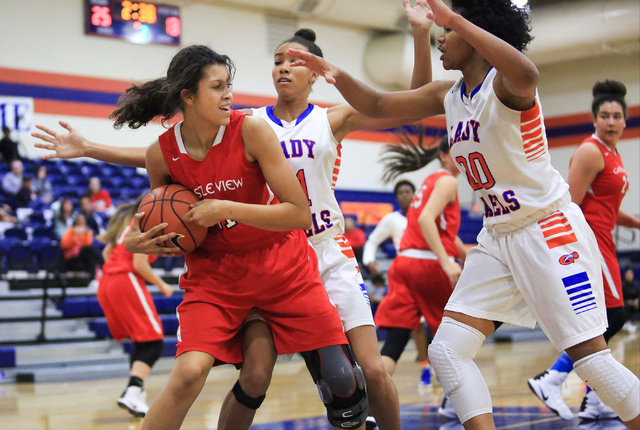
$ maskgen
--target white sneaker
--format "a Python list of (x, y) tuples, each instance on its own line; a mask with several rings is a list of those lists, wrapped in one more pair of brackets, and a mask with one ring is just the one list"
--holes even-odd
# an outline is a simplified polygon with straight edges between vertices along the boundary
[(449, 419), (458, 419), (457, 413), (456, 413), (451, 401), (448, 396), (444, 396), (441, 405), (438, 409), (437, 413), (441, 416), (445, 417)]
[(118, 400), (117, 403), (119, 407), (126, 409), (135, 416), (140, 417), (144, 417), (146, 414), (149, 408), (146, 402), (146, 391), (143, 391), (141, 387), (135, 386), (129, 386)]
[(365, 425), (366, 430), (377, 430), (378, 428), (377, 423), (374, 417), (370, 415), (366, 418)]
[(559, 372), (555, 370), (549, 370), (543, 372), (535, 377), (528, 380), (528, 385), (531, 390), (549, 409), (562, 418), (566, 420), (572, 420), (574, 417), (573, 413), (564, 401), (559, 387), (566, 378), (568, 374), (564, 372)]
[(617, 414), (608, 406), (604, 404), (594, 391), (589, 391), (583, 399), (578, 417), (585, 420), (609, 420), (618, 418)]

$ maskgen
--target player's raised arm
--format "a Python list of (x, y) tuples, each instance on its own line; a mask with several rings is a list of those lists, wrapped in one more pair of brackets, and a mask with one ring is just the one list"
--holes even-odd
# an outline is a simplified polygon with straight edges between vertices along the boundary
[(70, 159), (82, 157), (87, 157), (110, 163), (136, 167), (145, 167), (145, 147), (121, 147), (111, 146), (89, 141), (74, 127), (70, 124), (64, 121), (59, 121), (60, 126), (66, 129), (69, 133), (60, 133), (43, 125), (37, 124), (35, 127), (47, 134), (34, 132), (30, 135), (43, 141), (34, 143), (35, 147), (47, 150), (51, 152), (40, 157), (45, 160), (57, 158), (62, 159)]
[(531, 60), (521, 52), (531, 38), (525, 39), (524, 46), (516, 47), (475, 25), (459, 14), (454, 12), (446, 6), (442, 0), (427, 0), (432, 10), (430, 16), (436, 24), (448, 31), (453, 31), (463, 38), (488, 62), (499, 72), (493, 84), (497, 95), (507, 106), (521, 110), (531, 108), (539, 76), (538, 70)]

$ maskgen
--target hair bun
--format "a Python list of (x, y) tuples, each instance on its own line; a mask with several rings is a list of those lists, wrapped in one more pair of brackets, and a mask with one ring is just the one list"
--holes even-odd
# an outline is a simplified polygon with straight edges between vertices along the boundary
[(619, 98), (624, 99), (627, 91), (625, 85), (618, 81), (610, 80), (606, 80), (602, 82), (597, 82), (594, 86), (592, 90), (592, 94), (594, 98), (599, 98), (605, 96), (611, 96)]
[(306, 28), (304, 28), (297, 30), (294, 34), (294, 36), (302, 38), (308, 40), (314, 43), (316, 39), (316, 35), (314, 31), (310, 29)]

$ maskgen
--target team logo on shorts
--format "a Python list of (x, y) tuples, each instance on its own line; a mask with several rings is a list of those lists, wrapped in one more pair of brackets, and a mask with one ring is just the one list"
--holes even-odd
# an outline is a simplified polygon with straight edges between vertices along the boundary
[(562, 265), (567, 265), (571, 264), (575, 262), (575, 260), (579, 258), (579, 255), (577, 251), (574, 251), (574, 252), (564, 255), (560, 257), (559, 262)]

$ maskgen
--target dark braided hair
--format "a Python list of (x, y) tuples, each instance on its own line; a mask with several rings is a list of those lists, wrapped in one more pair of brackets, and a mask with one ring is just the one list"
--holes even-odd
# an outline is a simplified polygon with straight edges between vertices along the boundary
[(228, 56), (219, 54), (207, 46), (199, 45), (192, 45), (182, 49), (173, 57), (168, 68), (166, 77), (160, 78), (138, 85), (131, 85), (118, 100), (118, 108), (110, 114), (110, 118), (115, 119), (114, 127), (119, 129), (126, 124), (132, 129), (136, 129), (146, 124), (158, 116), (162, 116), (162, 124), (182, 110), (183, 105), (181, 91), (185, 89), (195, 93), (207, 67), (213, 64), (225, 65), (228, 71), (230, 80), (232, 80), (235, 72), (235, 66)]
[(625, 96), (627, 91), (625, 85), (618, 81), (610, 80), (605, 80), (604, 82), (598, 81), (593, 87), (592, 92), (593, 98), (592, 107), (592, 111), (594, 118), (596, 117), (601, 105), (606, 102), (616, 102), (620, 104), (623, 110), (625, 121), (627, 117), (627, 106), (625, 100)]
[(474, 24), (508, 43), (520, 51), (524, 51), (533, 38), (530, 34), (531, 28), (529, 12), (528, 8), (520, 8), (515, 5), (509, 0), (452, 0), (452, 9)]
[(323, 57), (323, 53), (319, 46), (315, 42), (316, 38), (316, 34), (313, 30), (306, 28), (297, 30), (294, 34), (294, 36), (284, 41), (278, 45), (278, 48), (283, 45), (287, 43), (297, 43), (307, 48), (309, 52), (320, 57)]
[(382, 159), (385, 165), (382, 178), (385, 183), (389, 183), (401, 174), (417, 170), (425, 166), (436, 158), (440, 153), (448, 154), (450, 150), (448, 137), (446, 135), (432, 139), (427, 148), (424, 147), (425, 132), (424, 127), (418, 127), (417, 144), (416, 144), (406, 130), (402, 129), (397, 135), (400, 140), (400, 145), (387, 145), (384, 153)]

